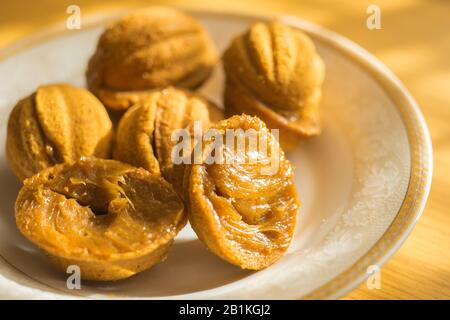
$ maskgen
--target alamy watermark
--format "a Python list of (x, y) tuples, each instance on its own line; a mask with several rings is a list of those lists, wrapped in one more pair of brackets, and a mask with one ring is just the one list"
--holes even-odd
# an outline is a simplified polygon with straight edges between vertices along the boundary
[(70, 30), (74, 30), (81, 29), (81, 10), (79, 6), (73, 4), (67, 7), (66, 12), (69, 16), (66, 20), (66, 28)]
[(372, 4), (367, 7), (366, 12), (369, 15), (366, 21), (366, 25), (369, 30), (379, 29), (383, 28), (381, 26), (381, 10), (379, 6), (377, 5)]
[(246, 130), (240, 129), (226, 129), (225, 132), (214, 128), (210, 128), (203, 132), (202, 121), (194, 121), (193, 126), (193, 131), (188, 129), (178, 129), (174, 131), (171, 136), (171, 141), (176, 143), (171, 152), (171, 156), (173, 164), (233, 164), (237, 163), (242, 164), (258, 164), (261, 175), (273, 175), (278, 172), (280, 156), (280, 149), (278, 144), (279, 130), (274, 128), (269, 131), (257, 131), (251, 128)]
[(381, 270), (379, 266), (377, 265), (370, 265), (367, 269), (367, 271), (366, 271), (369, 276), (366, 281), (366, 285), (369, 290), (377, 289), (381, 289)]
[(66, 273), (69, 274), (69, 275), (66, 281), (66, 285), (69, 290), (80, 290), (81, 288), (81, 270), (79, 266), (77, 265), (69, 265), (66, 270)]

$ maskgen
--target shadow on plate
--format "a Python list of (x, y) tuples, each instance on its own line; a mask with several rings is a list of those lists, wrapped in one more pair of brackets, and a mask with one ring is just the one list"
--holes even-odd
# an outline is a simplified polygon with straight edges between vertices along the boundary
[(0, 180), (0, 213), (1, 225), (6, 224), (6, 227), (11, 227), (15, 228), (15, 223), (14, 208), (15, 200), (19, 191), (21, 187), (21, 182), (14, 175), (8, 166), (4, 157), (0, 161), (0, 173), (1, 171)]
[(113, 296), (152, 297), (177, 295), (191, 293), (204, 290), (213, 289), (236, 281), (252, 274), (253, 272), (244, 270), (225, 262), (206, 250), (203, 244), (197, 239), (192, 240), (176, 241), (170, 250), (169, 255), (167, 260), (131, 278), (117, 282), (86, 282), (83, 289), (92, 293), (101, 293)]

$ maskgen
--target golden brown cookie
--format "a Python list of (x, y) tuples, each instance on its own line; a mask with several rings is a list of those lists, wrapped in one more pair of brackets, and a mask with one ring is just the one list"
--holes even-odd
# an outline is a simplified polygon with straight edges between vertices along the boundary
[(101, 35), (96, 50), (89, 63), (86, 75), (89, 89), (100, 98), (107, 107), (120, 110), (126, 109), (144, 97), (153, 89), (158, 89), (171, 85), (188, 89), (194, 89), (202, 84), (209, 76), (217, 60), (217, 54), (213, 44), (203, 26), (192, 17), (174, 9), (162, 7), (153, 7), (127, 15), (113, 24)]
[(226, 87), (224, 96), (226, 115), (245, 113), (258, 116), (266, 123), (269, 128), (280, 129), (280, 140), (283, 148), (290, 149), (305, 137), (313, 136), (321, 133), (321, 123), (319, 106), (321, 98), (321, 88), (324, 77), (324, 65), (313, 44), (309, 37), (299, 30), (277, 22), (254, 24), (246, 33), (235, 38), (223, 56), (223, 63), (226, 76)]
[[(214, 253), (228, 262), (246, 269), (258, 270), (267, 267), (279, 259), (287, 249), (293, 236), (299, 204), (293, 180), (293, 169), (273, 136), (259, 118), (244, 115), (236, 116), (219, 122), (210, 129), (214, 129), (223, 137), (229, 129), (235, 132), (235, 142), (229, 144), (229, 140), (224, 140), (219, 152), (216, 148), (215, 154), (223, 154), (222, 162), (207, 160), (215, 143), (205, 138), (203, 144), (203, 152), (194, 156), (197, 161), (186, 169), (184, 184), (187, 199), (186, 204), (191, 225), (201, 241)], [(252, 131), (260, 148), (256, 149), (251, 147), (251, 135), (246, 136), (237, 134), (241, 128), (245, 134)], [(237, 149), (239, 137), (245, 137), (242, 149)], [(266, 150), (261, 146), (266, 142)]]
[(9, 164), (18, 178), (22, 180), (33, 175), (43, 169), (58, 163), (75, 160), (82, 156), (95, 156), (105, 158), (110, 156), (112, 140), (112, 124), (104, 107), (98, 99), (88, 91), (66, 84), (53, 84), (39, 87), (36, 92), (18, 102), (10, 114), (7, 133), (6, 151)]
[(126, 278), (144, 270), (165, 259), (168, 250), (175, 236), (185, 223), (186, 219), (181, 201), (169, 183), (143, 169), (134, 167), (112, 160), (97, 159), (92, 157), (54, 166), (41, 171), (25, 181), (16, 201), (16, 223), (22, 234), (44, 251), (55, 265), (65, 272), (69, 265), (80, 266), (82, 279), (108, 281)]
[(193, 137), (193, 121), (200, 121), (204, 130), (211, 124), (223, 118), (222, 112), (216, 106), (199, 95), (175, 88), (170, 87), (163, 90), (153, 92), (143, 101), (130, 108), (123, 116), (119, 123), (113, 155), (114, 159), (144, 168), (155, 174), (161, 174), (171, 183), (180, 194), (184, 171), (184, 166), (174, 164), (172, 160), (172, 152), (179, 141), (172, 141), (171, 136), (175, 130), (187, 128), (189, 133)]

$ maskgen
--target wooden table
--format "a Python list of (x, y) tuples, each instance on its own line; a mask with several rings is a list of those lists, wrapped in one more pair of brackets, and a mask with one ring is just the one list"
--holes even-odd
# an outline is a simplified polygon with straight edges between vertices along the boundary
[[(230, 0), (226, 1), (206, 0), (189, 0), (189, 6), (197, 8), (207, 8), (253, 12), (283, 13), (298, 16), (329, 28), (351, 39), (375, 55), (394, 71), (410, 90), (420, 105), (430, 128), (434, 150), (434, 173), (433, 184), (427, 207), (417, 226), (403, 246), (382, 270), (382, 289), (369, 290), (364, 284), (346, 296), (345, 299), (450, 299), (450, 293), (450, 125), (450, 1), (388, 0), (366, 1), (332, 1), (318, 0), (262, 1)], [(0, 5), (0, 46), (4, 46), (43, 27), (58, 23), (65, 23), (67, 6), (74, 3), (80, 6), (82, 15), (101, 11), (116, 10), (123, 6), (142, 6), (151, 3), (186, 5), (183, 1), (159, 1), (139, 0), (115, 1), (79, 0), (75, 1), (53, 0), (28, 1), (24, 0), (3, 1)], [(381, 9), (381, 30), (369, 30), (366, 26), (368, 4), (376, 3)]]

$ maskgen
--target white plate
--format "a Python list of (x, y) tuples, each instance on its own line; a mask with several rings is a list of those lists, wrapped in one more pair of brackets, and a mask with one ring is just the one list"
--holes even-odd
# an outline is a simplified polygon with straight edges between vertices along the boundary
[[(371, 270), (381, 265), (401, 246), (422, 212), (431, 183), (432, 159), (431, 144), (427, 128), (417, 105), (398, 79), (383, 65), (368, 53), (350, 41), (320, 27), (293, 17), (279, 17), (282, 21), (305, 31), (311, 36), (326, 64), (323, 105), (326, 121), (323, 135), (308, 142), (289, 156), (296, 169), (296, 182), (302, 203), (295, 238), (287, 254), (270, 268), (257, 272), (244, 271), (224, 262), (207, 251), (188, 227), (181, 232), (170, 252), (168, 260), (132, 278), (114, 283), (82, 282), (82, 290), (69, 290), (66, 286), (66, 275), (55, 271), (40, 252), (19, 233), (15, 226), (13, 206), (20, 184), (7, 166), (4, 150), (7, 118), (11, 109), (17, 100), (35, 90), (38, 85), (62, 81), (84, 86), (85, 67), (107, 20), (113, 17), (96, 16), (84, 21), (82, 31), (48, 30), (0, 52), (0, 297), (5, 298), (66, 298), (70, 297), (123, 298), (334, 298), (341, 296), (363, 281)], [(207, 27), (220, 50), (224, 49), (234, 35), (243, 31), (254, 21), (271, 19), (267, 17), (195, 11), (194, 15)], [(200, 90), (221, 105), (223, 78), (221, 66), (217, 66), (214, 75)]]

